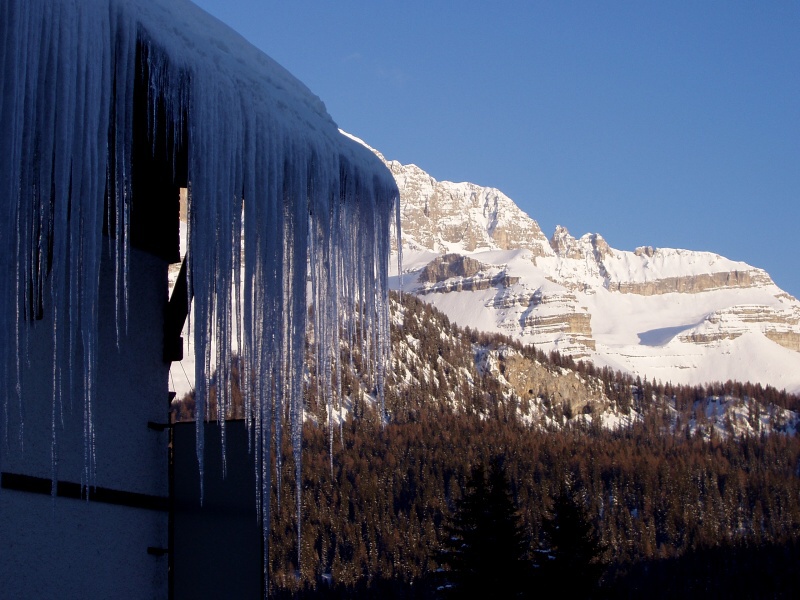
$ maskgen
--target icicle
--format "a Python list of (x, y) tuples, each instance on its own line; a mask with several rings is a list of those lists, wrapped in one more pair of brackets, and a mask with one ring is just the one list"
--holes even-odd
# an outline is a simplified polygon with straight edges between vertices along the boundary
[[(73, 403), (83, 422), (83, 486), (94, 486), (96, 458), (96, 383), (101, 349), (98, 342), (99, 304), (100, 264), (105, 250), (113, 270), (114, 338), (118, 349), (127, 334), (128, 318), (132, 189), (132, 134), (135, 80), (146, 72), (148, 126), (152, 143), (164, 138), (174, 165), (183, 139), (188, 143), (188, 214), (187, 291), (194, 308), (190, 328), (195, 350), (196, 449), (202, 492), (205, 418), (217, 418), (225, 445), (225, 424), (231, 407), (234, 348), (237, 352), (250, 444), (256, 453), (258, 511), (263, 523), (266, 578), (271, 494), (281, 487), (283, 435), (290, 435), (295, 469), (298, 559), (300, 552), (303, 387), (309, 300), (313, 307), (315, 379), (327, 408), (332, 472), (334, 413), (342, 431), (342, 369), (352, 368), (354, 351), (360, 353), (380, 402), (384, 422), (383, 394), (388, 352), (388, 266), (390, 210), (398, 210), (397, 191), (390, 174), (369, 151), (340, 135), (321, 103), (287, 73), (201, 12), (180, 15), (187, 36), (223, 36), (225, 43), (187, 43), (175, 33), (177, 8), (165, 1), (123, 0), (7, 0), (0, 5), (0, 235), (0, 319), (0, 380), (2, 431), (6, 442), (10, 399), (16, 399), (22, 431), (29, 337), (40, 319), (53, 330), (50, 410), (52, 478), (57, 481), (59, 430)], [(229, 46), (234, 51), (198, 56), (195, 49)], [(350, 352), (349, 366), (340, 356), (340, 330)], [(212, 382), (217, 401), (216, 416), (209, 413)], [(311, 298), (307, 297), (307, 276), (312, 280)]]

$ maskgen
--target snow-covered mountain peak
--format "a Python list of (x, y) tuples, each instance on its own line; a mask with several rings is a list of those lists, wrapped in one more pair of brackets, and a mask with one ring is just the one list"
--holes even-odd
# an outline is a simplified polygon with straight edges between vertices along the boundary
[(632, 251), (613, 249), (598, 232), (574, 238), (565, 227), (558, 226), (549, 240), (535, 221), (499, 190), (470, 183), (439, 182), (418, 166), (389, 161), (375, 151), (386, 162), (400, 189), (405, 271), (403, 289), (424, 297), (456, 323), (478, 330), (501, 333), (546, 350), (553, 350), (654, 380), (693, 384), (732, 380), (766, 384), (800, 393), (800, 302), (776, 286), (765, 270), (709, 252), (641, 246)]
[(535, 220), (524, 213), (501, 191), (472, 184), (438, 181), (417, 166), (388, 161), (400, 190), (406, 270), (413, 274), (404, 278), (406, 291), (418, 293), (461, 325), (484, 331), (496, 331), (547, 350), (555, 350), (643, 377), (677, 383), (701, 384), (713, 381), (748, 380), (800, 392), (800, 302), (778, 288), (764, 270), (708, 252), (642, 246), (632, 251), (613, 249), (598, 232), (574, 238), (565, 227), (558, 226), (549, 241)]
[(577, 246), (577, 240), (571, 235), (566, 227), (558, 225), (550, 239), (550, 244), (558, 258), (567, 258), (578, 259), (582, 258), (582, 254), (580, 250)]
[(557, 257), (563, 259), (586, 260), (594, 260), (599, 265), (607, 258), (615, 256), (613, 251), (605, 240), (600, 234), (592, 233), (584, 234), (578, 241), (570, 234), (566, 227), (558, 225), (550, 239), (550, 244)]
[(440, 253), (461, 252), (472, 252), (480, 250), (503, 250), (515, 248), (525, 248), (540, 256), (554, 255), (548, 241), (537, 223), (517, 207), (515, 203), (499, 190), (465, 182), (457, 183), (437, 180), (415, 165), (404, 165), (396, 161), (385, 161), (403, 193), (401, 204), (404, 244), (413, 250), (429, 250)]

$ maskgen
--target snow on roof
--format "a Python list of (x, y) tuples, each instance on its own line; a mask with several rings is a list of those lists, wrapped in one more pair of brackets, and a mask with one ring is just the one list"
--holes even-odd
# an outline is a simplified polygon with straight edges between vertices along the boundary
[(107, 0), (113, 12), (122, 12), (126, 19), (133, 18), (150, 39), (163, 50), (177, 69), (186, 69), (194, 75), (201, 75), (206, 82), (214, 80), (219, 84), (228, 86), (247, 104), (246, 111), (266, 115), (292, 130), (292, 135), (317, 142), (323, 141), (331, 144), (330, 149), (345, 153), (362, 168), (376, 169), (376, 162), (371, 154), (341, 135), (321, 100), (289, 72), (226, 25), (187, 0)]

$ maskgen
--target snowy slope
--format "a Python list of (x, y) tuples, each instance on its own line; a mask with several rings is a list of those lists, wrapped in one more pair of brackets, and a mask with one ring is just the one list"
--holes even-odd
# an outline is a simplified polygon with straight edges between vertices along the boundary
[[(778, 288), (764, 270), (711, 253), (679, 249), (643, 247), (628, 252), (611, 248), (599, 234), (587, 234), (577, 239), (559, 226), (549, 240), (534, 221), (498, 190), (467, 183), (439, 182), (416, 166), (386, 161), (400, 188), (404, 263), (403, 290), (418, 294), (463, 326), (503, 333), (547, 350), (553, 349), (651, 379), (693, 384), (730, 379), (768, 384), (795, 392), (800, 391), (800, 302)], [(464, 261), (450, 255), (467, 256), (470, 269), (463, 269)]]

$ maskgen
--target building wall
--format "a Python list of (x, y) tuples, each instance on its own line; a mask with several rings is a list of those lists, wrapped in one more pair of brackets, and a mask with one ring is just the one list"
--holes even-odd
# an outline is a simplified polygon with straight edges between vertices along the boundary
[[(168, 414), (168, 364), (163, 361), (164, 310), (167, 300), (167, 262), (134, 248), (131, 259), (128, 332), (124, 333), (118, 351), (115, 337), (113, 267), (106, 253), (102, 262), (99, 342), (100, 349), (94, 409), (96, 438), (96, 485), (106, 490), (134, 493), (121, 496), (122, 504), (58, 497), (14, 489), (0, 489), (0, 598), (166, 598), (168, 591), (168, 556), (153, 550), (168, 547), (168, 430), (158, 431), (148, 427), (148, 422), (166, 423)], [(52, 323), (36, 321), (24, 373), (24, 435), (21, 445), (18, 439), (19, 414), (14, 403), (9, 406), (9, 441), (0, 450), (2, 473), (51, 479), (52, 400)], [(76, 399), (63, 405), (63, 428), (60, 415), (56, 415), (58, 481), (81, 483), (84, 464), (82, 400)], [(141, 498), (157, 501), (142, 506)]]
[(248, 432), (242, 419), (226, 422), (226, 473), (223, 478), (221, 434), (219, 423), (214, 421), (204, 423), (205, 433), (203, 501), (201, 506), (199, 495), (200, 482), (195, 449), (195, 423), (176, 423), (174, 427), (174, 598), (226, 597), (231, 598), (263, 598), (263, 567), (262, 524), (257, 516), (255, 462), (257, 453), (248, 449)]

